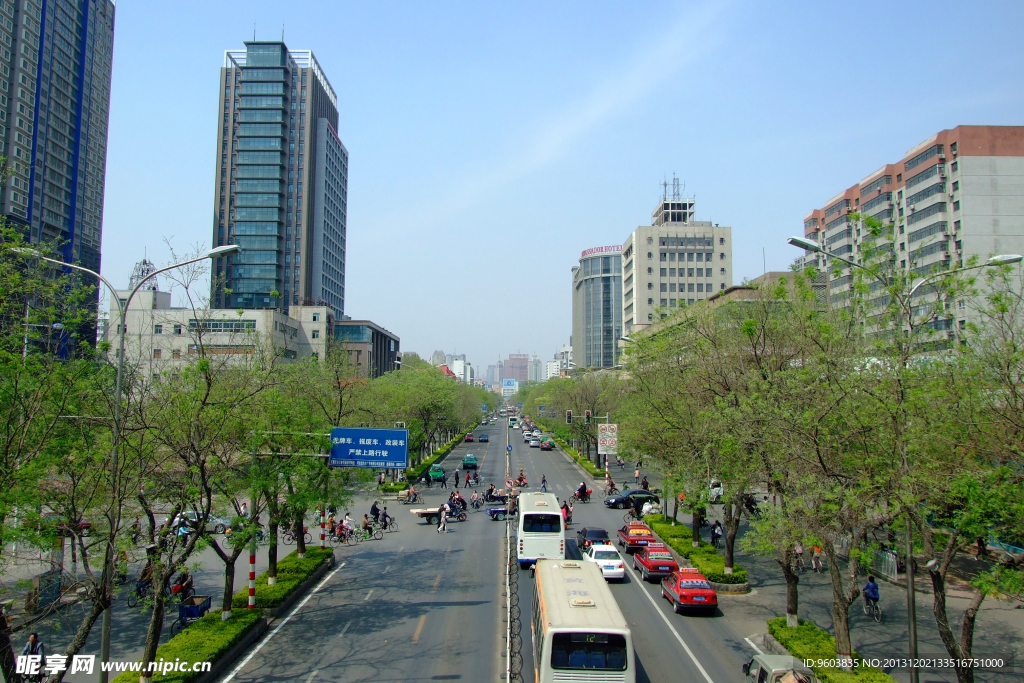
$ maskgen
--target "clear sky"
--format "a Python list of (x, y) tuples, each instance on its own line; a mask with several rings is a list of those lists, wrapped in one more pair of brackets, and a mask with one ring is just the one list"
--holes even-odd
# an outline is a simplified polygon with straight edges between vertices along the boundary
[(312, 49), (339, 97), (340, 136), (350, 152), (346, 315), (372, 319), (402, 337), (402, 351), (466, 353), (479, 371), (510, 352), (536, 353), (547, 360), (571, 335), (571, 270), (584, 248), (621, 243), (636, 226), (648, 224), (664, 178), (677, 174), (697, 201), (697, 218), (733, 226), (735, 282), (788, 266), (797, 253), (784, 238), (801, 233), (804, 214), (936, 132), (962, 124), (1024, 125), (1023, 2), (804, 2), (417, 2), (158, 2), (122, 0), (117, 7), (103, 239), (103, 274), (122, 284), (145, 253), (160, 266), (171, 261), (166, 239), (180, 251), (211, 244), (219, 72), (225, 48), (241, 48), (246, 38), (284, 39), (291, 49)]

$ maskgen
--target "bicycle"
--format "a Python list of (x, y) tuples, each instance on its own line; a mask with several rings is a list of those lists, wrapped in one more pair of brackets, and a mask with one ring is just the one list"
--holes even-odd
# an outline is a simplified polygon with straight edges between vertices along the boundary
[(722, 539), (721, 535), (713, 534), (711, 538), (711, 545), (717, 549), (721, 547), (721, 539)]
[(869, 598), (865, 595), (864, 600), (864, 611), (865, 615), (871, 617), (878, 623), (882, 623), (882, 611), (878, 603), (878, 600)]
[[(296, 541), (296, 535), (293, 529), (289, 528), (282, 533), (282, 541), (284, 545), (293, 545)], [(308, 544), (312, 542), (312, 536), (308, 531), (308, 529), (304, 527), (303, 532), (304, 543)]]
[(398, 531), (398, 527), (397, 522), (395, 518), (389, 516), (387, 520), (383, 520), (380, 524), (374, 526), (379, 526), (383, 531), (392, 532)]
[(803, 560), (803, 555), (797, 555), (794, 561), (793, 569), (795, 573), (798, 571), (802, 573), (806, 571), (806, 566)]
[(355, 537), (356, 542), (361, 542), (365, 540), (383, 540), (383, 531), (379, 526), (374, 526), (368, 529), (360, 529), (356, 532)]
[(623, 521), (628, 524), (633, 521), (643, 521), (644, 517), (643, 513), (637, 513), (634, 508), (630, 508), (628, 512), (623, 515)]
[[(156, 598), (152, 580), (146, 581), (144, 586), (142, 580), (136, 579), (135, 586), (128, 594), (126, 600), (129, 607), (133, 608), (141, 602), (151, 601)], [(164, 598), (170, 597), (171, 593), (169, 586), (164, 586)]]

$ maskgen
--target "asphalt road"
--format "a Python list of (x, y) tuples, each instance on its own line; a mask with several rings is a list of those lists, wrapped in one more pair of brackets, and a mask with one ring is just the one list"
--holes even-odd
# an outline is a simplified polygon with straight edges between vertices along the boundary
[[(490, 520), (483, 512), (470, 513), (466, 522), (449, 522), (447, 534), (442, 534), (410, 513), (411, 508), (438, 507), (450, 492), (436, 485), (422, 490), (427, 501), (422, 505), (387, 505), (399, 522), (399, 530), (377, 540), (335, 550), (339, 568), (324, 581), (317, 592), (237, 668), (236, 672), (221, 679), (222, 683), (257, 681), (343, 682), (449, 680), (483, 681), (497, 680), (503, 667), (499, 652), (503, 649), (501, 618), (501, 539), (505, 525)], [(442, 463), (450, 474), (465, 453), (474, 453), (480, 461), (482, 480), (498, 484), (504, 477), (504, 429), (500, 425), (485, 429), (495, 440), (488, 444), (460, 444)], [(364, 501), (353, 509), (361, 515), (369, 501)]]

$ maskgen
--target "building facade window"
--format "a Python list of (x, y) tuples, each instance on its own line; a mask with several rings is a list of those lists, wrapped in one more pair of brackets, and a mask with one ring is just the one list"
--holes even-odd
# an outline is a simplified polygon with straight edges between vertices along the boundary
[(162, 334), (163, 325), (159, 324), (155, 324), (153, 334), (158, 335)]

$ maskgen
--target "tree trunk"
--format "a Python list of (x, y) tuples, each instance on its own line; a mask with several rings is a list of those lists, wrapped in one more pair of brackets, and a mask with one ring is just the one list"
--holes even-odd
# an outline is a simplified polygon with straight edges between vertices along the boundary
[(703, 520), (703, 511), (699, 508), (694, 508), (691, 518), (692, 528), (692, 547), (699, 547), (700, 541), (701, 539), (700, 530)]
[(229, 560), (225, 561), (224, 585), (222, 597), (222, 622), (230, 619), (232, 615), (232, 604), (234, 589), (234, 582), (236, 566), (236, 556), (233, 552)]
[(733, 573), (734, 563), (734, 546), (743, 510), (741, 499), (734, 502), (726, 502), (723, 506), (723, 513), (725, 524), (725, 554), (724, 573), (728, 575)]
[[(91, 630), (97, 620), (103, 613), (105, 606), (101, 600), (94, 600), (88, 614), (76, 632), (74, 638), (62, 654), (67, 657), (68, 669), (46, 677), (47, 683), (59, 683), (70, 668), (70, 663), (74, 655), (78, 654), (85, 645)], [(12, 682), (18, 678), (9, 678), (5, 672), (5, 679)]]
[(296, 546), (296, 551), (298, 559), (305, 559), (306, 547), (304, 536), (304, 511), (296, 512), (293, 524), (295, 530)]
[(170, 569), (165, 569), (159, 562), (155, 568), (153, 574), (154, 603), (147, 634), (145, 646), (142, 658), (143, 669), (140, 673), (139, 683), (151, 683), (153, 678), (153, 672), (145, 670), (150, 662), (154, 662), (165, 619), (164, 589)]
[[(962, 619), (960, 643), (956, 639), (951, 629), (946, 608), (945, 570), (940, 571), (933, 570), (929, 572), (933, 589), (933, 612), (940, 637), (949, 656), (955, 661), (971, 657), (973, 645), (973, 634), (977, 612), (985, 597), (985, 591), (976, 588)], [(974, 683), (973, 668), (954, 666), (958, 683)]]
[(15, 670), (15, 656), (10, 638), (11, 634), (10, 628), (5, 611), (0, 607), (0, 673), (2, 673), (5, 681), (13, 682), (18, 680)]
[(278, 504), (276, 491), (270, 491), (267, 496), (268, 504), (268, 585), (275, 585), (277, 578), (278, 543), (280, 520), (279, 521), (280, 507)]
[(794, 550), (792, 546), (786, 548), (781, 561), (776, 558), (782, 570), (786, 584), (786, 605), (787, 627), (796, 628), (799, 624), (798, 614), (799, 598), (798, 589), (799, 579), (799, 575), (793, 571)]
[(675, 526), (677, 524), (678, 500), (678, 496), (673, 496), (673, 501), (672, 522), (672, 526)]
[[(861, 537), (856, 535), (851, 541), (851, 550), (848, 560), (848, 576), (845, 584), (836, 557), (834, 547), (831, 543), (826, 541), (822, 546), (828, 558), (828, 568), (831, 579), (833, 594), (832, 614), (835, 636), (837, 657), (840, 661), (841, 668), (848, 670), (852, 668), (852, 647), (849, 623), (849, 607), (857, 597), (857, 570), (858, 566), (857, 555), (854, 549)], [(844, 590), (844, 586), (849, 584), (849, 590)]]

